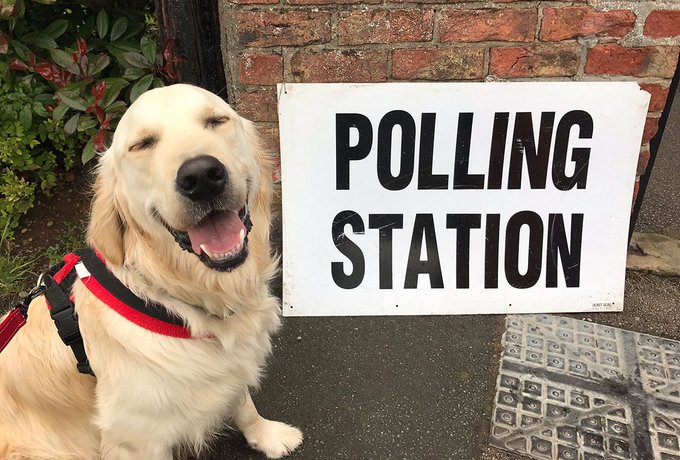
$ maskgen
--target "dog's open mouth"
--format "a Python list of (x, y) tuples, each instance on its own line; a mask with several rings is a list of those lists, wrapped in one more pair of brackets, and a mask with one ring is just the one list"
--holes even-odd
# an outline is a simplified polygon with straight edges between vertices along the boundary
[(248, 255), (248, 235), (252, 225), (247, 205), (238, 212), (226, 210), (212, 211), (197, 224), (185, 232), (174, 229), (166, 224), (166, 228), (168, 229), (182, 249), (192, 252), (208, 267), (219, 271), (228, 271), (237, 267), (245, 261)]

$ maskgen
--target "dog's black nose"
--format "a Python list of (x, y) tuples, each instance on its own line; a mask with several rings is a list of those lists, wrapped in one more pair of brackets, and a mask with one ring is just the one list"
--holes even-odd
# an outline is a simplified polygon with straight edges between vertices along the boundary
[(224, 165), (213, 156), (203, 155), (187, 161), (179, 168), (176, 179), (176, 185), (180, 193), (193, 201), (207, 201), (214, 198), (224, 191), (225, 186), (228, 180), (228, 174)]

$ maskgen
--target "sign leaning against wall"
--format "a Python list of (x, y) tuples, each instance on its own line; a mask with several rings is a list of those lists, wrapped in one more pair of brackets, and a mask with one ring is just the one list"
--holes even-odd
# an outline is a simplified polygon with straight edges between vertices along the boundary
[(278, 89), (282, 167), (284, 316), (367, 315), (398, 315), (602, 311), (622, 310), (628, 227), (637, 159), (650, 95), (631, 82), (531, 83), (280, 84)]

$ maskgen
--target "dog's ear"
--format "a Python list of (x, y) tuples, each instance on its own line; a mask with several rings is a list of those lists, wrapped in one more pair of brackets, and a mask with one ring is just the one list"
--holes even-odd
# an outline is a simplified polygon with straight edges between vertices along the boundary
[(114, 172), (104, 163), (106, 159), (102, 158), (95, 183), (95, 191), (91, 211), (88, 233), (88, 242), (90, 246), (100, 252), (110, 265), (122, 265), (124, 260), (124, 248), (123, 239), (125, 226), (124, 219), (120, 211), (115, 195), (116, 182)]

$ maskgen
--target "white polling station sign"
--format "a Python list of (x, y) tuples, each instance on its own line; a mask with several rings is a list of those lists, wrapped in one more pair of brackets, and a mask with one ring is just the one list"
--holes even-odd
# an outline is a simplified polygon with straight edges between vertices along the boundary
[(283, 310), (285, 316), (447, 314), (603, 311), (622, 310), (628, 229), (637, 160), (650, 95), (631, 82), (535, 82), (519, 83), (282, 84), (278, 86), (282, 172), (283, 214)]

